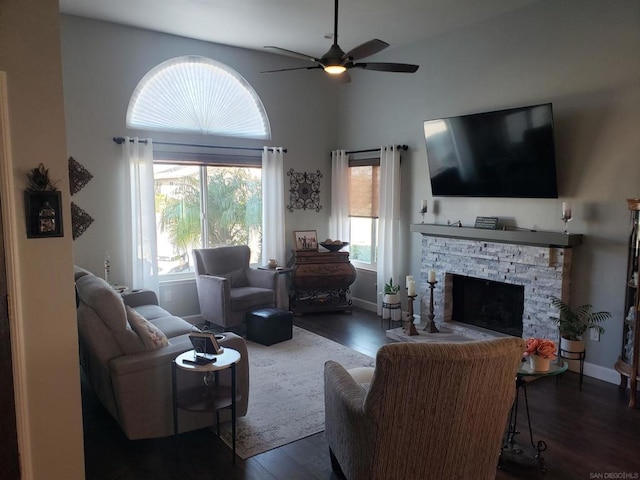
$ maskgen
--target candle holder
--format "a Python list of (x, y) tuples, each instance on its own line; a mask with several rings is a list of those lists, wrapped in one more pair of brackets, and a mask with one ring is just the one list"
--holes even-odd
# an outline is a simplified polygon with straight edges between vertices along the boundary
[(565, 227), (564, 228), (564, 233), (566, 234), (570, 233), (568, 231), (568, 224), (572, 219), (572, 215), (570, 210), (562, 213), (561, 219), (564, 223)]
[(435, 317), (434, 312), (434, 305), (433, 296), (435, 285), (439, 282), (435, 281), (428, 281), (430, 292), (430, 298), (429, 313), (427, 316), (429, 320), (428, 324), (425, 326), (424, 331), (427, 331), (429, 333), (440, 333), (436, 326), (434, 320)]
[(414, 320), (414, 311), (413, 304), (415, 299), (418, 295), (408, 295), (408, 304), (407, 323), (408, 321), (407, 330), (407, 335), (410, 336), (419, 335), (415, 327)]

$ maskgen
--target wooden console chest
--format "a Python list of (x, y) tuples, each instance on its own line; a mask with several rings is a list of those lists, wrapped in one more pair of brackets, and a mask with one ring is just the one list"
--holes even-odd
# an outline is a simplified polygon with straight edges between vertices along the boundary
[(312, 312), (333, 311), (341, 310), (351, 312), (352, 302), (348, 296), (350, 292), (349, 287), (355, 280), (357, 272), (349, 260), (349, 252), (296, 251), (291, 279), (291, 286), (290, 309), (296, 315)]

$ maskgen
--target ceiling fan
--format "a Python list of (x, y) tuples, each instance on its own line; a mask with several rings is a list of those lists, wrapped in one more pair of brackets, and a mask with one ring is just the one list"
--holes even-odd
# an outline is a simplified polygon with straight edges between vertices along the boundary
[(333, 76), (341, 83), (350, 83), (350, 77), (347, 71), (352, 68), (358, 68), (368, 70), (390, 72), (413, 73), (419, 69), (418, 65), (399, 63), (358, 62), (358, 61), (381, 51), (390, 45), (380, 39), (374, 39), (360, 45), (345, 53), (337, 43), (338, 35), (338, 0), (335, 0), (335, 9), (333, 43), (328, 51), (320, 58), (274, 46), (265, 46), (265, 48), (277, 50), (287, 55), (313, 62), (314, 66), (288, 68), (265, 71), (260, 73), (271, 73), (283, 71), (321, 69)]

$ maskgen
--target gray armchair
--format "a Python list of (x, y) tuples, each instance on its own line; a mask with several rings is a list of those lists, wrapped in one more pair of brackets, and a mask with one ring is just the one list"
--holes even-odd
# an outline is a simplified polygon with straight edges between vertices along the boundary
[(400, 343), (383, 345), (378, 352), (375, 370), (371, 368), (368, 376), (361, 371), (352, 375), (336, 362), (328, 361), (325, 365), (325, 429), (334, 471), (342, 471), (348, 480), (381, 479), (495, 479), (501, 444), (510, 408), (514, 399), (516, 374), (524, 351), (524, 340), (511, 337), (487, 341), (454, 344), (420, 343)]
[(249, 267), (250, 251), (249, 246), (243, 245), (193, 250), (198, 297), (202, 317), (206, 322), (220, 326), (227, 330), (244, 326), (246, 314), (255, 309), (275, 306), (278, 276), (275, 271), (253, 269)]

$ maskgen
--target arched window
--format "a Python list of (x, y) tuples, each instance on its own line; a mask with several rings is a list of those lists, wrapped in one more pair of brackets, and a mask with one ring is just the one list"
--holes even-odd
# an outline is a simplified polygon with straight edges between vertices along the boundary
[(237, 72), (228, 66), (205, 57), (197, 56), (183, 56), (168, 60), (151, 69), (138, 84), (131, 97), (127, 113), (127, 127), (169, 131), (176, 131), (260, 139), (271, 139), (269, 121), (263, 104), (251, 85)]

